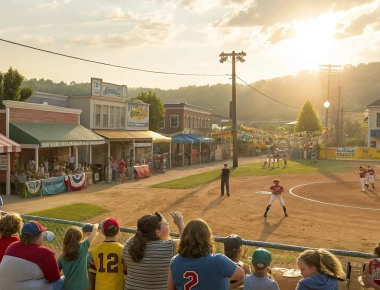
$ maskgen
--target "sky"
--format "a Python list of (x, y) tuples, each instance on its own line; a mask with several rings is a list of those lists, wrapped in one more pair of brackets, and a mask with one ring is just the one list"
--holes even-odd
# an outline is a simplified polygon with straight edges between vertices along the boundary
[(380, 61), (380, 0), (201, 0), (0, 0), (0, 38), (30, 46), (72, 56), (128, 67), (154, 71), (188, 74), (217, 75), (213, 76), (183, 76), (149, 73), (94, 64), (53, 55), (17, 46), (0, 41), (0, 71), (6, 71), (11, 65), (27, 78), (50, 79), (56, 82), (89, 82), (91, 77), (101, 78), (106, 82), (134, 87), (145, 87), (167, 89), (176, 89), (183, 86), (231, 83), (232, 62), (219, 63), (220, 53), (245, 52), (245, 62), (236, 62), (236, 74), (247, 83), (307, 71), (319, 70), (319, 64), (347, 65)]

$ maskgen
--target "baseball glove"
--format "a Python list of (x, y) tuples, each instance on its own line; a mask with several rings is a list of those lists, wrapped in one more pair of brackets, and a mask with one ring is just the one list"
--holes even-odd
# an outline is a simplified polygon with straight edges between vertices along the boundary
[(281, 190), (279, 189), (278, 189), (273, 193), (276, 195), (281, 194)]

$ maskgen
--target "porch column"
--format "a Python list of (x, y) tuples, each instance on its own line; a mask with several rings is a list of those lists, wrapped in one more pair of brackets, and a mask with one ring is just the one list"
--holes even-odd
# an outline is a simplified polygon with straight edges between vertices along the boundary
[(35, 171), (37, 172), (39, 165), (39, 148), (37, 148), (39, 147), (35, 148), (35, 160), (36, 164), (35, 165)]
[(190, 165), (192, 165), (192, 144), (191, 142), (190, 155)]
[(153, 149), (154, 151), (153, 142), (153, 137), (151, 140), (152, 144), (151, 142), (151, 163), (150, 161), (151, 165), (150, 163), (151, 168), (151, 172), (153, 172)]
[(75, 146), (75, 167), (78, 167), (78, 146)]
[[(184, 149), (185, 151), (184, 147), (185, 149), (185, 144), (182, 144), (182, 166), (185, 166), (185, 152)], [(190, 158), (190, 156), (188, 157)], [(190, 159), (189, 160), (190, 163)]]
[(92, 164), (92, 145), (89, 145), (89, 164), (93, 165)]
[(169, 165), (171, 169), (172, 167), (172, 154), (171, 156), (172, 149), (171, 151), (172, 147), (172, 143), (170, 141), (169, 151), (169, 155), (170, 161)]
[(200, 142), (200, 163), (199, 161), (200, 165), (202, 161), (202, 155), (201, 144), (201, 140)]
[(107, 155), (108, 153), (107, 157), (107, 161), (110, 156), (111, 156), (110, 151), (110, 142), (112, 141), (108, 140), (107, 145), (108, 143), (108, 150), (107, 153), (108, 151)]

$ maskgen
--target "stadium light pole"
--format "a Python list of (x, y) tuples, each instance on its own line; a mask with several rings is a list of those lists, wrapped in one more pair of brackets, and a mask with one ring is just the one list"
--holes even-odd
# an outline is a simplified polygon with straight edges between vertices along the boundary
[(235, 65), (236, 61), (245, 62), (244, 58), (247, 54), (245, 52), (235, 53), (235, 51), (230, 52), (232, 53), (225, 53), (223, 52), (219, 55), (220, 59), (220, 63), (222, 63), (226, 61), (229, 57), (231, 58), (232, 68), (232, 120), (233, 142), (233, 167), (238, 167), (238, 163), (237, 132), (237, 125), (236, 102), (236, 76)]
[(327, 140), (328, 124), (328, 109), (330, 105), (330, 103), (328, 100), (324, 103), (324, 107), (326, 108), (326, 123), (325, 140), (325, 147), (324, 156), (326, 160), (327, 158)]

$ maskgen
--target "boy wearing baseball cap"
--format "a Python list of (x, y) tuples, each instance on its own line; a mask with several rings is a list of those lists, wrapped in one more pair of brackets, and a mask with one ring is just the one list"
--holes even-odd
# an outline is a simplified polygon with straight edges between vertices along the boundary
[(90, 265), (90, 284), (92, 290), (124, 290), (124, 274), (122, 254), (123, 245), (117, 242), (117, 236), (120, 231), (119, 223), (115, 218), (111, 217), (104, 220), (103, 221), (100, 226), (102, 233), (105, 237), (105, 240), (92, 250), (92, 257)]
[[(242, 253), (242, 240), (239, 236), (235, 234), (230, 234), (224, 241), (224, 251), (226, 256), (234, 262), (240, 267), (244, 269), (245, 275), (250, 274), (251, 274), (251, 270), (248, 264), (246, 264), (240, 260)], [(242, 285), (243, 285), (244, 281), (243, 279), (239, 281), (234, 280), (230, 280), (230, 289), (234, 289)]]
[(259, 248), (254, 251), (252, 258), (252, 263), (255, 270), (253, 274), (244, 276), (244, 286), (243, 290), (279, 290), (279, 287), (276, 281), (269, 279), (267, 270), (272, 260), (272, 257), (270, 252), (263, 248)]
[(24, 224), (21, 230), (21, 237), (20, 241), (12, 243), (8, 247), (0, 264), (0, 278), (1, 276), (0, 290), (16, 290), (20, 289), (37, 290), (60, 290), (64, 284), (61, 278), (54, 252), (48, 248), (42, 246), (43, 240), (43, 235), (47, 232), (47, 228), (42, 226), (38, 221), (31, 221)]

